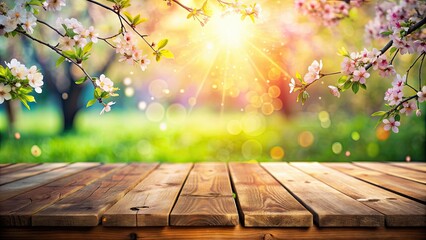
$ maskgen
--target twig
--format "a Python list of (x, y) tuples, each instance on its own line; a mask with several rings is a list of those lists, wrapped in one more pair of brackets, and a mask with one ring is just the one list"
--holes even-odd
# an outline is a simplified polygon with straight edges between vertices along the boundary
[(62, 37), (64, 37), (64, 35), (58, 30), (49, 24), (41, 20), (37, 19), (37, 23), (38, 22), (48, 27), (54, 31), (59, 35)]

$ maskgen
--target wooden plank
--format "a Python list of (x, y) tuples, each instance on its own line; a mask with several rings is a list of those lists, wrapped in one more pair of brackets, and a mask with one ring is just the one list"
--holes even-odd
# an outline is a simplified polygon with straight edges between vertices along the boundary
[(169, 215), (177, 198), (185, 180), (193, 164), (163, 164), (155, 170), (133, 189), (128, 193), (124, 197), (108, 210), (105, 213), (102, 218), (102, 225), (107, 226), (169, 226)]
[[(50, 183), (48, 184), (0, 202), (0, 226), (31, 226), (31, 216), (37, 212), (58, 201), (66, 197), (72, 193), (86, 186), (92, 182), (119, 168), (124, 166), (126, 164), (108, 164), (92, 168)], [(93, 166), (97, 166), (97, 163), (93, 163)]]
[(94, 226), (98, 225), (101, 215), (110, 207), (120, 199), (137, 184), (159, 164), (138, 164), (134, 163), (126, 166), (96, 181), (65, 198), (53, 204), (32, 216), (32, 226)]
[(229, 163), (229, 168), (234, 188), (237, 195), (237, 200), (241, 215), (243, 219), (245, 227), (307, 227), (311, 226), (313, 222), (313, 215), (308, 211), (286, 190), (268, 173), (258, 164), (244, 163)]
[(388, 164), (384, 163), (374, 162), (356, 162), (353, 164), (355, 164), (361, 167), (371, 169), (373, 170), (382, 172), (387, 174), (396, 176), (425, 184), (426, 184), (426, 173), (421, 172), (404, 168), (402, 168)]
[(413, 170), (419, 171), (426, 172), (426, 162), (391, 162), (390, 164), (400, 167), (407, 168)]
[(96, 165), (96, 163), (75, 163), (64, 167), (30, 177), (26, 178), (16, 181), (0, 186), (0, 201), (10, 198), (17, 195), (28, 191), (38, 187), (49, 183), (59, 179), (79, 172)]
[(137, 227), (117, 227), (107, 228), (100, 226), (88, 228), (87, 227), (59, 228), (46, 227), (28, 228), (10, 228), (2, 229), (2, 238), (10, 240), (41, 240), (64, 240), (87, 239), (118, 240), (116, 239), (164, 239), (177, 240), (200, 239), (239, 239), (249, 240), (254, 239), (258, 240), (262, 239), (266, 240), (281, 239), (321, 239), (325, 240), (336, 239), (349, 239), (353, 240), (370, 239), (380, 240), (385, 239), (416, 240), (425, 239), (425, 228), (386, 228), (382, 227), (376, 228), (322, 228), (314, 226), (309, 228), (245, 228), (241, 226), (231, 227)]
[(14, 163), (1, 163), (0, 166), (0, 168), (3, 168), (11, 165)]
[(285, 187), (308, 209), (313, 213), (315, 222), (321, 227), (328, 227), (332, 226), (347, 227), (375, 227), (384, 225), (384, 216), (376, 211), (349, 197), (344, 194), (291, 166), (286, 163), (262, 163), (261, 165), (268, 171)]
[(178, 200), (170, 215), (170, 225), (181, 226), (233, 226), (238, 225), (238, 214), (233, 195), (227, 167), (226, 163), (197, 163), (189, 174)]
[(322, 165), (333, 168), (348, 175), (352, 176), (365, 181), (381, 187), (403, 195), (410, 198), (418, 200), (424, 203), (426, 202), (426, 185), (416, 182), (390, 175), (384, 173), (363, 168), (357, 166), (350, 163), (322, 163)]
[(61, 168), (69, 164), (67, 163), (46, 163), (40, 165), (23, 169), (3, 175), (0, 179), (0, 185), (1, 185), (21, 179), (22, 179), (36, 175), (56, 169)]
[(328, 168), (318, 163), (293, 163), (291, 164), (321, 181), (366, 205), (384, 214), (387, 227), (388, 226), (426, 226), (426, 207), (422, 204), (370, 184), (354, 178), (330, 168)]
[(11, 164), (7, 165), (4, 167), (0, 168), (0, 175), (2, 175), (17, 171), (18, 171), (22, 169), (33, 167), (39, 165), (35, 163), (18, 163), (16, 164)]

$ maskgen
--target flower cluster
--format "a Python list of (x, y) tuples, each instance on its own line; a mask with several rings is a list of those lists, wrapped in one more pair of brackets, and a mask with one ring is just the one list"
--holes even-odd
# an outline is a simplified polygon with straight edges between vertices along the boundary
[(64, 0), (47, 0), (43, 3), (43, 7), (48, 11), (60, 11), (62, 7), (66, 6), (66, 1)]
[(322, 77), (321, 71), (323, 66), (321, 59), (320, 61), (314, 60), (310, 66), (308, 68), (308, 73), (306, 73), (302, 80), (302, 76), (298, 73), (296, 75), (296, 79), (300, 80), (300, 84), (296, 84), (294, 78), (292, 78), (289, 85), (290, 89), (290, 93), (294, 92), (299, 91), (299, 94), (297, 98), (297, 101), (302, 101), (302, 105), (309, 97), (309, 95), (306, 89), (309, 86), (314, 82)]
[(119, 60), (119, 62), (125, 62), (132, 65), (135, 64), (139, 64), (143, 72), (144, 71), (145, 71), (147, 67), (150, 63), (151, 62), (147, 57), (147, 55), (142, 55), (142, 50), (138, 49), (134, 41), (133, 35), (129, 32), (127, 32), (121, 37), (119, 37), (114, 40), (114, 42), (116, 45), (116, 53), (122, 54)]
[(28, 68), (15, 59), (12, 59), (9, 63), (5, 62), (6, 67), (0, 66), (0, 105), (6, 100), (17, 99), (17, 98), (21, 100), (28, 109), (29, 107), (27, 102), (35, 102), (35, 98), (29, 94), (34, 89), (36, 93), (41, 93), (42, 91), (41, 87), (44, 85), (43, 76), (38, 70), (36, 66), (32, 66)]
[(360, 7), (366, 0), (359, 0), (351, 1), (348, 3), (345, 1), (337, 1), (315, 0), (295, 0), (295, 4), (297, 9), (304, 15), (310, 16), (312, 18), (316, 21), (320, 21), (323, 25), (328, 26), (333, 26), (337, 24), (341, 20), (349, 16), (349, 11), (354, 7)]
[(376, 17), (367, 24), (365, 30), (367, 39), (370, 40), (389, 36), (392, 41), (393, 39), (393, 46), (400, 51), (401, 54), (409, 54), (426, 52), (426, 36), (424, 32), (420, 31), (407, 36), (407, 32), (412, 25), (421, 20), (422, 16), (421, 13), (426, 12), (426, 5), (422, 1), (410, 0), (402, 0), (397, 3), (385, 1), (376, 6)]
[(26, 33), (32, 34), (37, 23), (36, 24), (37, 19), (32, 11), (34, 10), (30, 7), (28, 11), (25, 7), (25, 1), (18, 1), (15, 7), (7, 12), (5, 15), (0, 15), (0, 35), (4, 35), (4, 34), (13, 32), (17, 29), (23, 29)]
[(82, 48), (86, 46), (88, 42), (98, 43), (98, 33), (96, 33), (93, 26), (86, 29), (77, 19), (73, 18), (69, 18), (63, 19), (60, 16), (55, 23), (60, 27), (63, 27), (65, 31), (65, 34), (59, 38), (59, 47), (63, 50), (71, 50), (74, 48)]

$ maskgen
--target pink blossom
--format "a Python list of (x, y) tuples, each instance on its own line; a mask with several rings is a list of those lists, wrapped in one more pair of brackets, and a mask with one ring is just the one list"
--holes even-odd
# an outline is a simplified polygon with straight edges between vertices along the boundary
[(340, 93), (339, 88), (338, 88), (334, 86), (328, 86), (329, 89), (331, 94), (337, 97), (338, 98), (340, 98)]
[(409, 115), (416, 109), (416, 105), (414, 101), (403, 102), (403, 107), (400, 111), (400, 113), (404, 113), (408, 116)]
[(341, 70), (343, 74), (347, 74), (348, 75), (353, 73), (355, 69), (355, 65), (352, 59), (351, 59), (347, 57), (346, 56), (341, 64)]
[(115, 104), (115, 102), (109, 102), (106, 104), (104, 104), (104, 108), (101, 110), (100, 115), (101, 115), (105, 112), (110, 112), (111, 110), (111, 106)]
[(366, 83), (366, 79), (369, 78), (370, 74), (366, 71), (364, 67), (362, 67), (354, 71), (353, 76), (353, 81), (355, 82), (359, 81), (361, 84), (365, 84)]
[(384, 119), (383, 122), (385, 124), (384, 126), (384, 130), (387, 131), (391, 130), (391, 128), (394, 133), (398, 133), (399, 131), (398, 127), (400, 126), (400, 122), (399, 121), (395, 121), (394, 117), (390, 117), (389, 119)]
[(422, 87), (421, 92), (420, 90), (417, 94), (419, 103), (420, 102), (424, 102), (426, 99), (426, 85)]
[(289, 93), (292, 93), (293, 92), (296, 85), (295, 82), (296, 81), (292, 78), (289, 85), (290, 89)]

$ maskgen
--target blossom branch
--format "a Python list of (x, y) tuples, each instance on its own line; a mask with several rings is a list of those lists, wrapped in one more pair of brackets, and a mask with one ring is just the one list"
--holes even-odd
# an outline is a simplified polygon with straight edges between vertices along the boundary
[[(26, 37), (32, 40), (49, 48), (54, 51), (58, 54), (66, 59), (79, 68), (90, 81), (96, 89), (96, 84), (92, 77), (89, 74), (82, 66), (72, 59), (69, 58), (62, 53), (61, 50), (56, 47), (44, 42), (41, 40), (33, 37), (25, 32), (20, 30), (17, 30), (15, 31)], [(104, 102), (102, 100), (102, 98), (97, 98), (98, 102), (100, 103)]]
[(38, 22), (46, 26), (57, 33), (59, 35), (62, 37), (64, 37), (64, 34), (63, 34), (58, 30), (49, 24), (41, 20), (37, 19), (37, 23)]
[(143, 35), (137, 31), (135, 27), (126, 19), (121, 15), (120, 10), (121, 9), (116, 10), (103, 4), (93, 0), (86, 0), (89, 2), (99, 6), (112, 12), (115, 14), (116, 14), (120, 21), (122, 30), (124, 28), (125, 30), (123, 22), (125, 22), (128, 26), (132, 28), (132, 29), (138, 36), (142, 38), (145, 43), (156, 53), (157, 53), (157, 49), (156, 51), (153, 46), (146, 40), (147, 35)]

